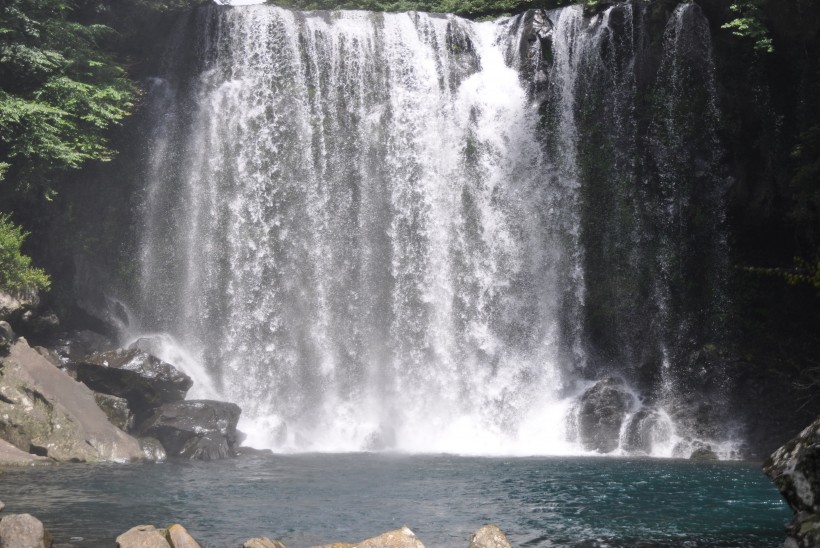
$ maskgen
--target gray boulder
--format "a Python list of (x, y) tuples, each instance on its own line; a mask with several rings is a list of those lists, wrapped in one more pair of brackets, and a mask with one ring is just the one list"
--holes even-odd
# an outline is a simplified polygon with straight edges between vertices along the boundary
[(764, 462), (763, 468), (768, 477), (773, 481), (788, 504), (796, 512), (810, 512), (817, 513), (820, 509), (820, 417), (795, 437), (777, 450)]
[(161, 442), (169, 456), (187, 458), (197, 460), (216, 460), (236, 456), (237, 438), (236, 427), (241, 411), (237, 404), (207, 400), (190, 400), (166, 404), (160, 407), (141, 427), (141, 435), (156, 438)]
[(50, 363), (41, 355), (29, 346), (25, 339), (19, 338), (13, 346), (8, 357), (0, 359), (0, 435), (23, 452), (46, 456), (58, 461), (119, 461), (142, 460), (142, 454), (137, 441), (110, 423), (95, 401), (93, 393), (84, 385), (75, 381)]
[(201, 548), (200, 544), (194, 539), (182, 525), (178, 524), (170, 525), (167, 530), (166, 537), (170, 545), (174, 548)]
[(139, 525), (116, 537), (117, 548), (172, 548), (166, 539), (164, 530), (160, 530), (151, 525)]
[(134, 425), (134, 417), (129, 408), (127, 400), (119, 397), (97, 392), (94, 395), (96, 403), (106, 415), (111, 423), (126, 432), (130, 432)]
[(814, 422), (795, 437), (777, 450), (765, 461), (763, 467), (764, 471), (777, 487), (783, 497), (796, 514), (786, 528), (787, 539), (785, 545), (789, 548), (811, 548), (820, 546), (820, 416)]
[(43, 465), (52, 464), (54, 461), (48, 458), (35, 455), (21, 450), (17, 447), (8, 442), (0, 438), (0, 466), (20, 466)]
[(38, 519), (28, 514), (11, 514), (3, 517), (0, 521), (0, 547), (5, 548), (51, 548), (52, 544), (52, 536)]
[(472, 535), (470, 541), (469, 548), (512, 548), (504, 534), (496, 525), (485, 525)]
[(378, 536), (355, 543), (337, 543), (323, 546), (326, 548), (424, 548), (424, 546), (407, 526), (404, 526), (400, 529), (390, 531)]
[(193, 383), (189, 377), (172, 366), (149, 354), (136, 349), (121, 349), (114, 351), (96, 354), (87, 357), (77, 365), (77, 378), (95, 391), (124, 398), (128, 401), (128, 405), (139, 423), (161, 405), (183, 400)]
[(585, 449), (602, 453), (609, 453), (618, 447), (621, 427), (634, 402), (634, 397), (628, 391), (622, 380), (614, 378), (607, 378), (599, 381), (581, 395), (577, 405), (577, 425), (579, 438)]
[(163, 462), (168, 458), (165, 450), (161, 443), (157, 439), (149, 437), (139, 438), (140, 446), (143, 452), (145, 459), (151, 462)]

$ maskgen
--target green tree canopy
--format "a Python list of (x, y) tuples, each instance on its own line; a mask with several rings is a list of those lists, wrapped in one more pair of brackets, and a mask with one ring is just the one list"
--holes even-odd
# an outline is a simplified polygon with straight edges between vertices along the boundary
[(113, 31), (104, 25), (82, 23), (79, 19), (80, 0), (7, 0), (0, 12), (0, 166), (3, 185), (13, 185), (12, 192), (50, 196), (54, 193), (53, 178), (57, 172), (78, 167), (87, 160), (108, 160), (113, 156), (106, 139), (106, 131), (125, 117), (133, 105), (136, 89), (123, 70), (106, 51), (104, 42), (111, 39)]

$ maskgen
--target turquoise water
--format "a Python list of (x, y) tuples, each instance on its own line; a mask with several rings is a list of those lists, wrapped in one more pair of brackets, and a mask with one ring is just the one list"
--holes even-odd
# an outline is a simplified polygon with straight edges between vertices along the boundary
[(47, 469), (8, 469), (0, 477), (0, 497), (7, 505), (6, 512), (27, 512), (39, 516), (58, 540), (82, 546), (112, 546), (116, 535), (139, 523), (161, 525), (182, 522), (205, 548), (237, 547), (248, 537), (263, 535), (283, 539), (289, 548), (297, 548), (335, 541), (355, 541), (407, 524), (428, 547), (467, 548), (470, 533), (485, 523), (496, 523), (506, 532), (512, 546), (635, 547), (676, 546), (767, 547), (781, 545), (790, 511), (756, 464), (731, 462), (693, 463), (688, 461), (578, 458), (466, 458), (451, 456), (407, 456), (370, 454), (255, 456), (209, 463), (178, 462), (137, 465), (64, 465)]

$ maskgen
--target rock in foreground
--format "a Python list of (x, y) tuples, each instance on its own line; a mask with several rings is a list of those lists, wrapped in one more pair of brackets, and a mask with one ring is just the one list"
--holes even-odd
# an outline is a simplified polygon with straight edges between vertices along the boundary
[(151, 355), (136, 349), (122, 349), (114, 351), (96, 354), (87, 357), (77, 365), (77, 378), (95, 391), (127, 399), (129, 407), (139, 421), (149, 416), (153, 410), (164, 404), (183, 400), (194, 382), (189, 377), (172, 366)]
[(772, 454), (763, 465), (764, 471), (777, 487), (786, 501), (796, 514), (792, 521), (787, 526), (787, 538), (786, 545), (790, 548), (806, 548), (820, 546), (820, 417), (794, 438)]
[(142, 426), (141, 435), (158, 439), (170, 457), (181, 457), (196, 460), (215, 460), (236, 456), (237, 438), (236, 427), (241, 411), (237, 404), (208, 400), (190, 400), (162, 405)]
[(320, 548), (424, 548), (424, 545), (418, 540), (413, 532), (406, 526), (400, 529), (394, 530), (372, 538), (356, 543), (339, 543), (327, 545)]
[(171, 548), (164, 535), (164, 531), (159, 530), (152, 525), (139, 525), (122, 534), (116, 538), (117, 548)]
[(503, 532), (496, 525), (485, 525), (471, 536), (469, 548), (511, 548), (509, 543)]
[(52, 536), (38, 519), (28, 514), (11, 514), (0, 519), (0, 547), (5, 548), (51, 548), (52, 544)]

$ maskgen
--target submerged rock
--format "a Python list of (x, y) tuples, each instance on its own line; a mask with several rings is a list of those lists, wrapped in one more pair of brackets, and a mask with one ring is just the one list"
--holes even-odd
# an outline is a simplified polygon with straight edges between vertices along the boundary
[(45, 528), (40, 520), (28, 514), (11, 514), (3, 517), (0, 521), (0, 547), (5, 548), (51, 548), (52, 544), (52, 536)]
[(610, 452), (618, 448), (621, 426), (634, 401), (634, 397), (627, 390), (622, 380), (614, 378), (608, 378), (600, 381), (583, 393), (578, 403), (577, 410), (577, 425), (579, 438), (585, 449), (605, 453)]
[(84, 385), (75, 381), (50, 363), (21, 338), (15, 342), (8, 357), (0, 360), (0, 435), (23, 452), (46, 456), (59, 461), (121, 461), (142, 460), (142, 453), (136, 440), (110, 423), (95, 401), (92, 391)]
[(183, 400), (193, 383), (189, 377), (172, 366), (149, 354), (136, 349), (114, 351), (96, 354), (87, 357), (77, 365), (77, 378), (95, 391), (124, 398), (128, 401), (128, 405), (137, 417), (138, 422), (151, 414), (154, 410), (162, 405)]
[(258, 537), (247, 540), (243, 543), (242, 548), (285, 548), (285, 545), (281, 541), (275, 540), (265, 537)]
[(424, 548), (424, 545), (417, 539), (415, 535), (406, 525), (399, 529), (390, 531), (378, 536), (355, 543), (338, 543), (326, 545), (320, 548)]
[(237, 444), (236, 427), (241, 411), (237, 404), (208, 400), (190, 400), (166, 404), (160, 407), (141, 427), (142, 435), (156, 438), (161, 442), (169, 456), (188, 458), (198, 460), (214, 460), (235, 456)]
[(157, 529), (152, 525), (139, 525), (122, 534), (116, 538), (117, 548), (172, 548), (165, 538), (165, 532)]
[(485, 525), (472, 535), (470, 541), (469, 548), (512, 548), (504, 534), (496, 525)]

